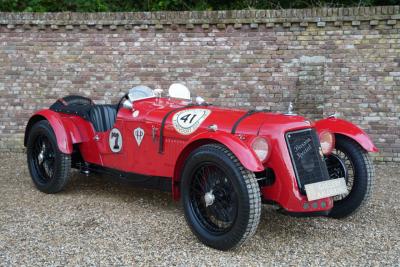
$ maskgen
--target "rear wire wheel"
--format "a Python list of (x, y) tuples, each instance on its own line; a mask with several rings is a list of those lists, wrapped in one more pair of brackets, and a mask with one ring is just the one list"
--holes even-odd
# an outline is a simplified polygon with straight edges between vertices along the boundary
[(71, 166), (71, 160), (70, 156), (59, 151), (55, 135), (51, 126), (46, 120), (42, 120), (33, 125), (29, 133), (27, 145), (27, 161), (32, 180), (37, 188), (41, 191), (47, 193), (56, 193), (62, 190), (65, 186), (69, 179), (69, 174)]
[(214, 144), (209, 144), (201, 147), (192, 152), (187, 160), (182, 174), (181, 183), (182, 200), (186, 219), (193, 233), (206, 245), (221, 250), (227, 250), (238, 246), (244, 242), (254, 234), (256, 230), (260, 219), (261, 207), (261, 200), (259, 187), (254, 174), (244, 168), (235, 156), (225, 146)]

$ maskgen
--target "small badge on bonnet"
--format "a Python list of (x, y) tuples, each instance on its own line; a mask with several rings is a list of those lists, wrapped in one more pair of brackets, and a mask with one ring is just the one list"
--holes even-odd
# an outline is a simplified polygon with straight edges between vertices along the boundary
[(141, 128), (139, 127), (135, 129), (133, 135), (134, 133), (134, 136), (139, 147), (144, 137), (144, 130)]

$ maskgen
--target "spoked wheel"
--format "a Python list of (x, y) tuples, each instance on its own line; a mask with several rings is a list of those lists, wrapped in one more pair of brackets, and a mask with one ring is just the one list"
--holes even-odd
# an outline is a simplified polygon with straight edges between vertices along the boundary
[(31, 154), (31, 158), (33, 162), (34, 166), (37, 171), (38, 177), (42, 183), (48, 183), (52, 178), (54, 173), (55, 157), (55, 153), (53, 148), (49, 140), (46, 135), (40, 133), (33, 142), (34, 142), (34, 146), (32, 150), (30, 150)]
[(221, 145), (210, 144), (201, 147), (192, 152), (187, 160), (182, 174), (181, 183), (182, 200), (185, 213), (185, 217), (193, 233), (205, 244), (211, 247), (222, 250), (227, 250), (232, 248), (241, 244), (255, 233), (259, 222), (261, 209), (261, 198), (258, 184), (253, 173), (245, 169), (231, 152), (225, 147)]
[(194, 173), (194, 175), (190, 189), (190, 194), (191, 204), (196, 216), (203, 225), (205, 227), (216, 234), (225, 233), (229, 231), (234, 223), (237, 216), (238, 204), (237, 193), (227, 176), (220, 168), (212, 163), (207, 163), (201, 165)]
[(33, 182), (39, 190), (48, 193), (55, 193), (63, 189), (68, 180), (71, 163), (70, 156), (62, 153), (58, 149), (55, 135), (50, 125), (47, 121), (41, 121), (33, 125), (29, 133), (27, 145), (27, 156), (28, 166)]
[(331, 179), (341, 178), (345, 178), (348, 192), (334, 197), (334, 206), (328, 216), (335, 218), (343, 218), (352, 214), (360, 208), (367, 200), (371, 193), (374, 173), (373, 166), (369, 159), (368, 154), (358, 143), (344, 136), (337, 136), (336, 139), (335, 148), (332, 152), (332, 154), (327, 157), (326, 162), (329, 174)]
[(334, 149), (331, 155), (329, 155), (326, 161), (327, 166), (329, 174), (331, 179), (345, 178), (346, 183), (348, 192), (344, 194), (338, 195), (334, 197), (334, 201), (338, 201), (345, 198), (351, 191), (353, 187), (354, 183), (354, 168), (352, 163), (348, 155), (344, 152), (338, 149)]

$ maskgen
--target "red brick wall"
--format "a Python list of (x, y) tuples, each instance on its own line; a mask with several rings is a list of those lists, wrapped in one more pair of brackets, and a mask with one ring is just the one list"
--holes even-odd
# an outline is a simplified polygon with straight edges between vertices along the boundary
[(216, 104), (245, 108), (268, 108), (274, 111), (285, 111), (289, 101), (294, 101), (297, 111), (313, 118), (320, 118), (336, 111), (343, 117), (359, 125), (368, 132), (381, 150), (376, 160), (400, 161), (400, 66), (400, 21), (399, 6), (365, 8), (207, 12), (105, 13), (62, 13), (58, 14), (0, 13), (0, 150), (18, 150), (22, 148), (23, 131), (28, 118), (35, 110), (47, 107), (59, 97), (72, 93), (89, 96), (101, 103), (115, 102), (121, 94), (134, 85), (143, 84), (167, 90), (169, 84), (178, 81), (185, 83), (193, 92)]

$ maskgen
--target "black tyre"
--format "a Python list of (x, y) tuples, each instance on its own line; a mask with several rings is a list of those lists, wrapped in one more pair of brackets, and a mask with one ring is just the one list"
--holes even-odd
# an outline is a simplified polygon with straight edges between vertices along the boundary
[(332, 179), (336, 178), (345, 177), (348, 190), (348, 193), (334, 197), (334, 206), (328, 216), (335, 218), (344, 218), (352, 214), (365, 204), (370, 196), (372, 191), (374, 175), (374, 168), (372, 163), (369, 158), (368, 153), (356, 142), (344, 136), (338, 135), (337, 134), (335, 148), (330, 156), (326, 159), (329, 174)]
[(51, 126), (45, 119), (34, 124), (29, 132), (27, 144), (27, 161), (30, 174), (35, 185), (40, 191), (47, 193), (56, 193), (62, 190), (68, 182), (71, 165), (71, 160), (70, 156), (59, 151), (55, 135)]
[(184, 209), (185, 217), (192, 231), (198, 238), (202, 242), (208, 246), (221, 250), (227, 250), (235, 247), (241, 244), (249, 238), (255, 233), (260, 219), (261, 205), (260, 189), (254, 174), (244, 168), (235, 156), (225, 147), (221, 145), (209, 144), (201, 147), (192, 152), (187, 160), (182, 174), (181, 185), (182, 200)]

